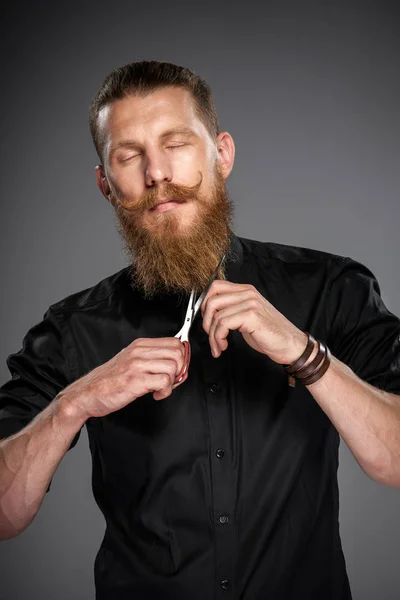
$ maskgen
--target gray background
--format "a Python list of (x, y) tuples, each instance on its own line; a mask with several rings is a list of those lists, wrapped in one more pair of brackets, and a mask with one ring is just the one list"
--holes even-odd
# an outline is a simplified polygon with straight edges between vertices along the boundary
[[(3, 4), (1, 122), (1, 218), (0, 229), (1, 291), (0, 382), (9, 378), (5, 362), (7, 355), (19, 349), (26, 330), (41, 319), (48, 305), (111, 274), (126, 264), (110, 207), (95, 187), (94, 169), (96, 158), (87, 127), (87, 108), (103, 77), (116, 67), (138, 59), (167, 60), (188, 66), (207, 79), (213, 88), (221, 127), (231, 133), (237, 145), (236, 163), (228, 185), (236, 206), (236, 233), (245, 237), (311, 247), (353, 257), (367, 265), (378, 277), (386, 305), (400, 316), (399, 235), (399, 21), (394, 2), (318, 2), (223, 3), (191, 2), (136, 3), (131, 1), (77, 5), (36, 3), (29, 9), (15, 2)], [(92, 497), (90, 456), (85, 428), (76, 447), (63, 459), (41, 509), (32, 525), (16, 539), (0, 543), (0, 599), (82, 600), (94, 598), (93, 561), (104, 532), (104, 520)], [(341, 532), (354, 600), (394, 600), (400, 597), (398, 490), (376, 484), (365, 476), (343, 442), (340, 451)]]

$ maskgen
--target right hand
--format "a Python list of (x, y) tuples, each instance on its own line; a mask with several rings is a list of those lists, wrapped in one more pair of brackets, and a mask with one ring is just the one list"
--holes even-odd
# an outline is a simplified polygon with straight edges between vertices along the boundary
[[(166, 338), (138, 338), (108, 361), (66, 387), (58, 396), (61, 401), (70, 403), (83, 419), (104, 416), (124, 407), (139, 397), (153, 391), (154, 400), (166, 399), (179, 384), (174, 384), (174, 380), (182, 368), (184, 359), (184, 346), (178, 338), (164, 337)], [(186, 374), (181, 383), (188, 379)]]

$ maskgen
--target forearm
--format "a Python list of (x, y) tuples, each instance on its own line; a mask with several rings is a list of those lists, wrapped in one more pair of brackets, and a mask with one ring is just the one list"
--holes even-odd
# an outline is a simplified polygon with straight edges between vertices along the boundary
[(50, 482), (61, 460), (68, 450), (73, 439), (84, 423), (84, 419), (78, 416), (63, 399), (61, 394), (30, 423), (18, 433), (0, 441), (0, 539), (8, 539), (14, 537), (24, 530), (32, 521), (39, 509), (48, 488)]
[(317, 381), (307, 387), (310, 392), (329, 418), (351, 451), (365, 473), (376, 481), (396, 487), (400, 485), (400, 397), (376, 388), (363, 381), (346, 365), (332, 356), (332, 361), (326, 373)]

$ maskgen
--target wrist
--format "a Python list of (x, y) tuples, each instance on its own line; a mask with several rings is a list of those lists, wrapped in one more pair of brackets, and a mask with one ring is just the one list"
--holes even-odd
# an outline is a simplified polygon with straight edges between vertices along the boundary
[(79, 399), (68, 393), (61, 392), (56, 398), (58, 411), (60, 415), (63, 419), (80, 426), (80, 427), (84, 425), (86, 421), (90, 416), (82, 407), (82, 399)]
[(304, 332), (307, 336), (307, 342), (306, 347), (300, 357), (290, 364), (283, 365), (288, 375), (288, 385), (295, 388), (296, 380), (298, 380), (305, 385), (309, 385), (320, 379), (328, 369), (331, 361), (331, 354), (327, 345), (323, 342), (317, 340), (308, 332)]
[(282, 364), (293, 364), (302, 355), (305, 350), (306, 346), (307, 346), (308, 338), (307, 334), (299, 330), (297, 334), (292, 338), (292, 342), (290, 350), (289, 350), (285, 359)]

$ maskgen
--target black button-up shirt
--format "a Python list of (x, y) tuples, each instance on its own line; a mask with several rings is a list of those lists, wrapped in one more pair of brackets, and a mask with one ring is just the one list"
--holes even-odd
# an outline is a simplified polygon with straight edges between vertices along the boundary
[[(239, 331), (230, 332), (228, 349), (214, 360), (199, 314), (191, 330), (192, 355), (188, 380), (163, 401), (154, 401), (150, 393), (103, 418), (89, 418), (86, 423), (93, 462), (93, 495), (106, 520), (105, 535), (95, 561), (95, 581), (98, 600), (215, 600), (219, 599), (252, 600), (349, 600), (351, 596), (339, 534), (337, 473), (339, 434), (305, 386), (289, 387), (284, 368), (248, 346)], [(251, 284), (297, 327), (327, 344), (333, 355), (350, 366), (363, 380), (388, 391), (400, 393), (400, 321), (384, 306), (375, 277), (365, 266), (349, 258), (304, 248), (254, 241), (233, 236), (226, 277), (231, 282)], [(89, 289), (76, 293), (51, 306), (40, 323), (29, 329), (20, 352), (10, 355), (7, 362), (13, 378), (0, 388), (0, 438), (20, 430), (68, 384), (107, 361), (136, 338), (174, 336), (183, 324), (187, 298), (166, 294), (147, 301), (131, 287), (128, 266)]]

